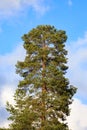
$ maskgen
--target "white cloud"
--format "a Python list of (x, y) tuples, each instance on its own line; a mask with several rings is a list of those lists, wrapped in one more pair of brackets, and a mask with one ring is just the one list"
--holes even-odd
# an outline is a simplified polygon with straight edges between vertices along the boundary
[(7, 122), (7, 116), (5, 108), (6, 106), (6, 102), (8, 101), (13, 104), (14, 102), (13, 98), (14, 92), (17, 87), (19, 77), (15, 74), (15, 65), (17, 62), (17, 60), (23, 60), (25, 55), (25, 52), (21, 44), (15, 49), (15, 50), (8, 54), (2, 55), (0, 55), (0, 127), (7, 127), (9, 122), (8, 120)]
[(77, 85), (76, 86), (78, 89), (77, 93), (79, 96), (80, 97), (84, 98), (85, 100), (87, 93), (87, 84), (86, 80), (87, 74), (87, 34), (86, 32), (82, 38), (78, 38), (77, 41), (76, 41), (69, 43), (68, 42), (68, 46), (67, 49), (69, 53), (68, 56), (68, 62), (69, 60), (68, 64), (69, 68), (68, 72), (68, 76), (70, 80), (73, 85)]
[(72, 105), (71, 106), (71, 113), (69, 117), (68, 118), (68, 122), (70, 129), (75, 130), (87, 130), (87, 105), (83, 104), (79, 99), (75, 99)]
[(0, 2), (0, 16), (5, 17), (7, 17), (12, 15), (19, 14), (17, 13), (21, 11), (25, 11), (25, 10), (27, 7), (30, 8), (34, 9), (35, 11), (42, 14), (45, 13), (46, 10), (47, 12), (48, 8), (44, 3), (44, 0), (3, 0), (1, 1)]
[[(3, 86), (0, 93), (1, 93), (0, 96), (0, 114), (1, 112), (0, 116), (1, 114), (0, 119), (0, 127), (3, 127), (8, 128), (10, 123), (10, 122), (11, 121), (7, 120), (8, 116), (6, 109), (6, 102), (9, 101), (9, 103), (14, 104), (15, 103), (14, 100), (14, 96), (13, 98), (16, 86), (12, 86), (8, 85), (10, 86)], [(4, 111), (4, 116), (3, 114)], [(2, 116), (3, 116), (3, 117), (2, 118)]]
[(7, 86), (11, 85), (9, 86), (13, 85), (11, 86), (15, 85), (13, 86), (17, 85), (18, 76), (16, 75), (15, 70), (15, 64), (16, 64), (18, 60), (23, 60), (24, 58), (25, 52), (22, 46), (23, 45), (19, 45), (14, 51), (8, 54), (2, 55), (0, 55), (0, 72), (1, 82), (0, 83), (1, 87)]
[(0, 66), (4, 67), (2, 68), (9, 66), (14, 66), (16, 64), (17, 60), (23, 60), (24, 58), (25, 52), (22, 45), (20, 43), (19, 45), (16, 49), (15, 47), (15, 50), (14, 50), (10, 53), (4, 55), (0, 55)]
[[(85, 47), (82, 45), (87, 45), (87, 31), (85, 32), (83, 37), (80, 37), (76, 40), (78, 41), (71, 42), (72, 46), (77, 47), (83, 47), (81, 46)], [(76, 43), (76, 44), (75, 45), (75, 43)]]
[(0, 100), (1, 98), (0, 103), (0, 104), (3, 106), (1, 107), (6, 106), (6, 102), (9, 101), (9, 103), (13, 104), (14, 102), (13, 98), (14, 88), (16, 87), (12, 86), (4, 86), (1, 91)]
[(10, 123), (11, 122), (7, 120), (3, 120), (5, 121), (0, 122), (0, 128), (4, 128), (2, 127), (7, 128), (8, 128)]
[(33, 7), (33, 9), (37, 12), (38, 12), (42, 14), (46, 12), (49, 8), (45, 3), (45, 0), (24, 0), (24, 4), (28, 5), (32, 7)]

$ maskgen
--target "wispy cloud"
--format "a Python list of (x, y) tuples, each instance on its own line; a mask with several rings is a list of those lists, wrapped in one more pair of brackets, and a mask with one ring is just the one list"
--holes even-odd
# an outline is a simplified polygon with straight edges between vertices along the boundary
[(0, 97), (1, 101), (0, 99), (0, 104), (2, 107), (5, 106), (7, 100), (9, 100), (11, 102), (13, 101), (12, 98), (9, 97), (12, 97), (14, 90), (17, 86), (18, 77), (15, 73), (15, 64), (16, 64), (18, 59), (22, 60), (23, 59), (24, 59), (25, 52), (22, 46), (23, 45), (21, 45), (17, 47), (16, 50), (9, 54), (3, 55), (5, 56), (0, 56), (0, 78), (1, 76), (0, 80), (1, 78), (0, 83)]
[(68, 5), (71, 6), (72, 6), (72, 0), (68, 0)]
[(10, 16), (15, 15), (20, 12), (23, 11), (24, 11), (28, 8), (32, 8), (34, 11), (40, 13), (38, 14), (43, 14), (44, 13), (48, 10), (48, 6), (46, 5), (44, 1), (46, 0), (4, 0), (0, 2), (0, 16), (5, 17), (6, 17)]

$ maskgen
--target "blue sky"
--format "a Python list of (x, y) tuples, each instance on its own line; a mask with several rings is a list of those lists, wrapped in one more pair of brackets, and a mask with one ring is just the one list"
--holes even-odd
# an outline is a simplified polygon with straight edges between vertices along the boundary
[(68, 38), (67, 42), (66, 43), (66, 48), (68, 51), (68, 63), (69, 69), (67, 75), (69, 79), (71, 84), (75, 85), (78, 89), (77, 93), (74, 97), (74, 101), (72, 105), (70, 106), (72, 109), (70, 116), (68, 119), (69, 127), (76, 130), (87, 130), (87, 118), (86, 120), (87, 114), (87, 84), (86, 80), (87, 74), (87, 1), (77, 0), (13, 0), (4, 0), (0, 2), (0, 56), (0, 100), (0, 127), (4, 127), (3, 126), (7, 127), (8, 126), (8, 122), (7, 120), (8, 114), (5, 109), (6, 101), (9, 100), (9, 102), (14, 103), (13, 99), (12, 97), (18, 82), (19, 76), (15, 74), (15, 65), (18, 59), (19, 60), (23, 60), (25, 55), (25, 51), (22, 46), (23, 45), (23, 41), (21, 40), (21, 36), (29, 31), (33, 28), (37, 26), (37, 25), (46, 24), (54, 25), (57, 29), (61, 29), (66, 31)]

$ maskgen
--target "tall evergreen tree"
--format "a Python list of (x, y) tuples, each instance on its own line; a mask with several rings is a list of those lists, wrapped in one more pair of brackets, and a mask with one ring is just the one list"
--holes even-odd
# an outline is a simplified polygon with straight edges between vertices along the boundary
[(7, 109), (10, 113), (10, 117), (8, 118), (13, 121), (10, 125), (10, 129), (13, 130), (69, 130), (68, 126), (66, 122), (66, 117), (69, 115), (70, 111), (69, 106), (72, 102), (72, 98), (73, 96), (76, 92), (76, 88), (69, 84), (69, 80), (65, 77), (66, 71), (68, 68), (66, 65), (67, 61), (66, 54), (67, 56), (67, 52), (65, 49), (65, 43), (67, 39), (66, 32), (62, 30), (57, 30), (54, 26), (46, 25), (40, 25), (35, 28), (31, 30), (28, 34), (24, 34), (22, 38), (24, 42), (24, 47), (26, 51), (26, 56), (24, 60), (25, 61), (18, 61), (16, 67), (16, 72), (22, 77), (21, 81), (19, 81), (18, 87), (16, 91), (14, 96), (15, 104), (14, 106), (8, 103), (7, 104)]

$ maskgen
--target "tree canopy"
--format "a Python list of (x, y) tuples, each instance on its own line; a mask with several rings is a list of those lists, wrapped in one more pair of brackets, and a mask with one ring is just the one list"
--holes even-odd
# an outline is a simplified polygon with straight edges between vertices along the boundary
[(16, 65), (16, 73), (20, 75), (22, 77), (19, 83), (14, 96), (15, 104), (16, 105), (14, 105), (7, 103), (7, 109), (10, 113), (10, 117), (8, 118), (13, 121), (10, 125), (10, 129), (13, 130), (69, 130), (66, 120), (66, 117), (69, 116), (70, 112), (69, 106), (72, 102), (73, 101), (72, 96), (76, 93), (76, 89), (74, 86), (70, 85), (69, 81), (66, 77), (66, 72), (68, 68), (67, 63), (67, 51), (65, 48), (65, 43), (67, 39), (66, 31), (62, 30), (57, 30), (54, 26), (46, 25), (40, 25), (35, 28), (34, 28), (26, 34), (24, 34), (22, 38), (24, 42), (24, 48), (26, 51), (26, 55), (24, 61), (18, 61)]

